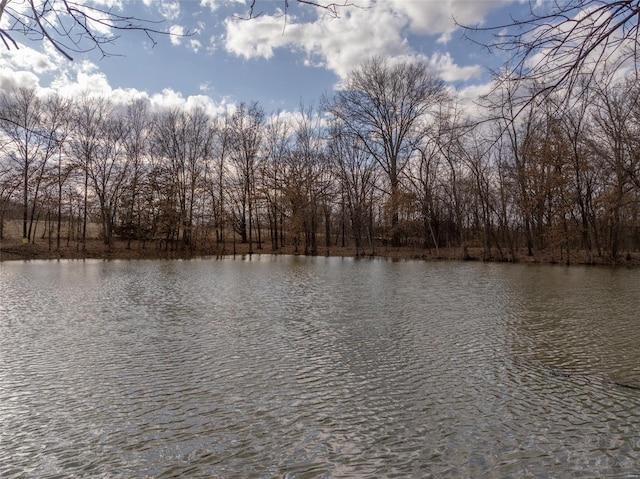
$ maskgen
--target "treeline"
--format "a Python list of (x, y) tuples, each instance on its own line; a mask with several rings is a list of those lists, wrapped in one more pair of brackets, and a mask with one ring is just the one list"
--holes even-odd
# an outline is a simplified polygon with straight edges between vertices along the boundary
[(372, 251), (377, 245), (408, 246), (438, 251), (442, 247), (480, 248), (483, 259), (515, 260), (519, 254), (549, 253), (558, 260), (569, 261), (578, 254), (615, 260), (624, 252), (637, 251), (640, 244), (640, 87), (634, 79), (610, 83), (591, 81), (578, 98), (556, 103), (549, 96), (543, 104), (522, 103), (520, 92), (504, 87), (494, 93), (483, 111), (483, 122), (465, 112), (448, 93), (447, 88), (422, 65), (372, 59), (353, 71), (340, 91), (321, 100), (319, 109), (302, 106), (296, 113), (267, 115), (259, 103), (242, 104), (222, 115), (209, 115), (203, 108), (154, 110), (145, 99), (121, 105), (99, 97), (65, 98), (55, 94), (39, 95), (35, 89), (21, 88), (0, 92), (0, 229), (9, 212), (19, 208), (24, 241), (36, 242), (43, 233), (57, 249), (63, 241), (86, 245), (89, 223), (100, 224), (100, 237), (109, 248), (116, 239), (162, 249), (225, 252), (233, 241), (244, 242), (252, 253), (268, 244), (271, 250), (292, 245), (301, 253), (317, 254), (322, 247), (349, 246), (357, 255)]

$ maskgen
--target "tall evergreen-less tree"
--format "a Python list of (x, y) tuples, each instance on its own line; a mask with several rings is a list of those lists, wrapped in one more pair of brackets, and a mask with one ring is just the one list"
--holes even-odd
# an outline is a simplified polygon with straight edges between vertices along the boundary
[(253, 254), (253, 236), (255, 205), (255, 196), (256, 186), (255, 182), (260, 150), (263, 141), (265, 112), (257, 102), (250, 105), (241, 103), (231, 118), (231, 145), (230, 156), (236, 179), (236, 208), (234, 222), (234, 227), (244, 242), (249, 242), (249, 254)]
[(344, 88), (336, 92), (335, 96), (326, 102), (326, 109), (361, 141), (362, 145), (383, 170), (389, 183), (390, 191), (389, 205), (392, 234), (392, 244), (397, 247), (400, 243), (399, 206), (402, 173), (426, 134), (425, 124), (428, 120), (428, 113), (433, 106), (445, 98), (444, 82), (428, 70), (425, 64), (407, 62), (395, 63), (376, 57), (365, 62), (350, 73), (344, 83)]

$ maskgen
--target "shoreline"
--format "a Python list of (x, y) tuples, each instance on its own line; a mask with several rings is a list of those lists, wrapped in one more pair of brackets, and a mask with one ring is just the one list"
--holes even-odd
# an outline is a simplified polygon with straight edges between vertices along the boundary
[[(432, 249), (431, 250), (410, 246), (393, 247), (387, 246), (378, 246), (357, 251), (354, 247), (320, 246), (316, 255), (305, 255), (303, 251), (292, 246), (283, 247), (273, 250), (269, 242), (260, 248), (254, 244), (252, 255), (295, 255), (300, 256), (377, 258), (398, 260), (437, 261), (456, 261), (463, 262), (476, 261), (494, 263), (543, 264), (568, 266), (575, 265), (612, 266), (640, 266), (640, 253), (622, 253), (617, 261), (613, 262), (605, 256), (590, 255), (585, 251), (575, 251), (570, 254), (569, 261), (558, 253), (544, 251), (529, 257), (525, 252), (519, 252), (513, 262), (500, 258), (498, 250), (493, 250), (491, 256), (485, 257), (483, 249), (470, 247), (465, 250), (459, 247)], [(87, 241), (84, 252), (80, 243), (64, 241), (59, 250), (45, 240), (36, 243), (24, 244), (18, 239), (9, 238), (0, 241), (0, 262), (13, 261), (75, 259), (127, 260), (146, 259), (192, 259), (218, 257), (249, 256), (248, 244), (227, 242), (223, 245), (213, 245), (193, 250), (176, 248), (172, 250), (154, 243), (143, 244), (132, 241), (128, 248), (127, 241), (116, 240), (110, 249), (99, 240), (93, 239)]]

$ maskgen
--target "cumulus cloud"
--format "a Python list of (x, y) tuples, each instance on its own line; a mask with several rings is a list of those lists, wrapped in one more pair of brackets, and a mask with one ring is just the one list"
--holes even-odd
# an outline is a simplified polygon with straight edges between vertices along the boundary
[(18, 87), (35, 88), (39, 88), (39, 80), (38, 76), (31, 72), (27, 71), (20, 71), (8, 70), (0, 68), (0, 91), (10, 90)]
[(457, 28), (456, 23), (464, 25), (474, 25), (481, 24), (486, 16), (490, 11), (508, 4), (517, 2), (519, 0), (463, 0), (429, 1), (385, 0), (386, 8), (407, 18), (410, 30), (414, 33), (426, 35), (444, 35), (446, 39), (450, 33)]
[(486, 110), (481, 105), (479, 101), (483, 96), (489, 94), (494, 86), (492, 82), (485, 82), (466, 86), (456, 91), (454, 90), (452, 94), (456, 99), (460, 108), (464, 110), (467, 116), (471, 118), (479, 118), (486, 114)]
[(55, 70), (57, 67), (50, 54), (46, 52), (41, 52), (20, 44), (18, 49), (4, 50), (0, 53), (0, 65), (5, 69), (27, 70), (39, 74)]
[(435, 72), (444, 80), (448, 82), (464, 81), (468, 81), (475, 77), (479, 76), (483, 69), (478, 65), (474, 65), (461, 67), (456, 64), (450, 54), (448, 53), (436, 53), (428, 59), (428, 63), (431, 69)]
[(153, 111), (159, 111), (169, 109), (179, 109), (190, 110), (196, 108), (201, 108), (208, 114), (214, 117), (222, 114), (230, 107), (224, 100), (220, 103), (215, 102), (211, 97), (204, 95), (192, 95), (185, 98), (181, 93), (170, 88), (166, 88), (160, 93), (156, 93), (150, 97), (150, 103)]
[(182, 93), (170, 88), (166, 88), (159, 93), (152, 94), (133, 88), (112, 88), (105, 74), (98, 70), (97, 66), (90, 62), (86, 61), (65, 71), (52, 84), (50, 89), (66, 97), (76, 98), (82, 95), (93, 97), (107, 97), (117, 105), (123, 105), (137, 99), (146, 99), (154, 110), (171, 108), (186, 109), (197, 107), (203, 108), (206, 112), (212, 115), (220, 114), (227, 108), (226, 101), (217, 103), (207, 95), (193, 95), (185, 97)]
[[(108, 98), (117, 105), (125, 105), (135, 99), (144, 99), (155, 109), (171, 108), (190, 109), (196, 107), (202, 108), (211, 115), (219, 115), (233, 106), (225, 99), (217, 102), (205, 94), (184, 96), (179, 92), (169, 88), (153, 94), (133, 88), (113, 88), (106, 74), (100, 70), (98, 65), (88, 60), (69, 62), (56, 55), (53, 47), (44, 42), (42, 52), (21, 44), (18, 50), (8, 50), (0, 49), (0, 90), (6, 90), (17, 87), (26, 87), (35, 88), (39, 95), (46, 95), (54, 92), (64, 97), (75, 98), (82, 96)], [(191, 43), (191, 48), (197, 48), (196, 44)], [(203, 93), (209, 88), (203, 87)]]
[(98, 67), (93, 63), (89, 61), (82, 62), (65, 65), (60, 68), (55, 79), (51, 82), (50, 87), (62, 96), (74, 98), (82, 94), (90, 96), (108, 96), (112, 94), (112, 89), (105, 74), (99, 71)]
[(282, 34), (282, 20), (271, 16), (263, 16), (248, 22), (235, 19), (226, 19), (227, 32), (226, 41), (226, 50), (234, 54), (246, 58), (257, 58), (261, 57), (267, 59), (272, 58), (274, 48), (283, 47), (291, 44), (291, 34), (290, 30), (278, 37), (276, 33), (279, 30)]
[[(411, 57), (418, 59), (422, 55), (412, 50), (408, 40), (408, 34), (414, 34), (439, 37), (440, 43), (446, 43), (456, 27), (453, 12), (461, 12), (457, 20), (461, 22), (477, 23), (492, 9), (515, 0), (490, 0), (481, 2), (468, 0), (455, 0), (438, 2), (394, 0), (364, 2), (366, 8), (345, 9), (337, 19), (318, 10), (315, 20), (308, 22), (298, 22), (296, 18), (289, 18), (286, 24), (282, 16), (264, 15), (249, 22), (227, 18), (226, 27), (225, 48), (232, 54), (246, 58), (272, 58), (278, 48), (303, 51), (306, 55), (305, 64), (330, 69), (342, 79), (364, 58), (376, 55), (386, 57)], [(446, 52), (432, 55), (428, 63), (447, 81), (468, 80), (481, 72), (479, 65), (459, 66), (455, 64), (450, 54)]]
[(171, 43), (176, 46), (181, 44), (184, 34), (185, 30), (183, 26), (179, 25), (172, 25), (169, 29)]
[(285, 25), (283, 18), (279, 16), (261, 16), (249, 22), (227, 19), (227, 31), (225, 46), (228, 52), (246, 58), (271, 58), (277, 48), (289, 48), (306, 52), (307, 64), (328, 68), (342, 77), (364, 58), (373, 55), (392, 56), (408, 52), (407, 40), (400, 34), (407, 20), (396, 16), (389, 16), (379, 9), (367, 10), (355, 9), (337, 18), (321, 14), (316, 21), (309, 23), (297, 23), (293, 18)]
[(9, 50), (0, 47), (0, 90), (17, 86), (22, 86), (32, 88), (41, 89), (40, 82), (40, 78), (44, 76), (57, 75), (64, 64), (65, 60), (55, 52), (54, 47), (48, 43), (42, 44), (42, 51), (39, 51), (25, 44), (18, 43), (18, 48)]

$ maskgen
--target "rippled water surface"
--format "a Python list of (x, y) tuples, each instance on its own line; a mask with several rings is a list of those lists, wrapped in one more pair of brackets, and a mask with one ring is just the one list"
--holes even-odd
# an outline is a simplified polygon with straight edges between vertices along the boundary
[(122, 478), (321, 478), (348, 477), (489, 478), (640, 477), (640, 270), (461, 263), (434, 263), (264, 256), (247, 259), (176, 261), (110, 261), (12, 262), (0, 264), (0, 478), (56, 478), (79, 477)]

